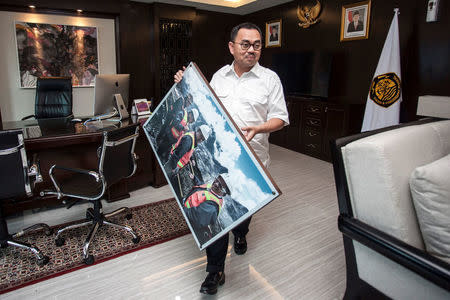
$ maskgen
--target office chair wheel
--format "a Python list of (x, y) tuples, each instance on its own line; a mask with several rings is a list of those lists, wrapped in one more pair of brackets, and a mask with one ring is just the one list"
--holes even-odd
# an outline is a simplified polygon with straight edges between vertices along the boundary
[(83, 259), (84, 263), (88, 265), (89, 265), (93, 264), (95, 260), (93, 255), (88, 255), (88, 257)]
[(49, 261), (49, 257), (47, 256), (43, 256), (42, 258), (37, 260), (37, 262), (38, 266), (42, 266), (46, 265)]
[(58, 237), (55, 241), (55, 245), (59, 247), (63, 245), (64, 245), (65, 241), (66, 240), (62, 237)]
[(140, 236), (135, 237), (137, 238), (132, 238), (133, 243), (136, 244), (140, 242), (141, 238)]
[(127, 213), (129, 214), (125, 214), (127, 215), (125, 216), (127, 220), (133, 219), (131, 218), (133, 217), (131, 213)]

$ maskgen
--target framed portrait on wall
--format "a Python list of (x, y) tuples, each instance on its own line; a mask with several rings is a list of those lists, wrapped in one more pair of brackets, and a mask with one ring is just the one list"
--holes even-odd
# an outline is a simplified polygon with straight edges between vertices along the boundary
[(62, 76), (67, 76), (72, 77), (72, 85), (75, 87), (93, 87), (95, 75), (98, 74), (98, 57), (97, 28), (93, 27), (25, 22), (19, 21), (15, 21), (15, 27), (17, 48), (18, 64), (20, 76), (20, 88), (35, 88), (37, 77)]
[(266, 23), (266, 31), (265, 35), (266, 37), (265, 42), (266, 48), (269, 47), (281, 47), (282, 22), (282, 21), (283, 20), (279, 19), (278, 20), (274, 20)]
[(143, 126), (144, 131), (190, 229), (201, 251), (259, 210), (281, 194), (279, 189), (244, 137), (195, 63), (191, 62), (184, 72), (183, 81), (174, 84)]
[(371, 0), (355, 3), (342, 6), (341, 18), (341, 22), (340, 41), (347, 41), (363, 39), (368, 39), (370, 20)]

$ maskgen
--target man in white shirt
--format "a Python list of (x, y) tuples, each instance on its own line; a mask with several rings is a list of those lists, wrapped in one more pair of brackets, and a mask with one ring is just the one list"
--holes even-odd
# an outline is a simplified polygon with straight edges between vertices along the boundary
[[(262, 33), (259, 27), (251, 23), (243, 23), (232, 28), (230, 41), (228, 45), (229, 49), (234, 58), (232, 65), (227, 65), (223, 67), (214, 74), (210, 84), (238, 127), (240, 128), (262, 162), (267, 167), (270, 161), (268, 136), (270, 132), (276, 131), (289, 124), (288, 116), (282, 86), (279, 78), (276, 73), (259, 65), (258, 61), (260, 57), (262, 48)], [(199, 291), (206, 294), (215, 294), (219, 285), (225, 282), (224, 266), (228, 245), (229, 235), (227, 234), (206, 249), (207, 255), (207, 270), (208, 274)], [(235, 238), (234, 243), (234, 251), (239, 255), (244, 254), (247, 249), (246, 236), (251, 217), (232, 230)], [(181, 81), (184, 72), (180, 70), (174, 76), (176, 82)]]

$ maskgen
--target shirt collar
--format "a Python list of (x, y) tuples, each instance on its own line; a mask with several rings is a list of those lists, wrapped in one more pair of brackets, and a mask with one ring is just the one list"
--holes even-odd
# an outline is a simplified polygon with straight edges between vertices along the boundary
[[(262, 68), (258, 61), (248, 73), (254, 74), (255, 76), (259, 77), (261, 76)], [(230, 66), (229, 64), (225, 70), (225, 75), (235, 74), (237, 76), (234, 69), (234, 60), (233, 62)]]

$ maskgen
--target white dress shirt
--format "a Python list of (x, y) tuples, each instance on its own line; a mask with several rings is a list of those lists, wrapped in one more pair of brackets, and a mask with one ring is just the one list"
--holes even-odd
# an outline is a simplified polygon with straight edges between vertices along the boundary
[[(283, 120), (285, 126), (289, 124), (289, 120), (281, 82), (277, 74), (271, 70), (262, 66), (257, 63), (249, 72), (243, 73), (239, 78), (234, 70), (234, 62), (231, 66), (227, 65), (223, 67), (214, 74), (210, 83), (211, 86), (229, 113), (240, 130), (243, 127), (260, 125), (273, 118), (277, 118)], [(263, 164), (267, 167), (270, 163), (269, 150), (268, 133), (259, 133), (249, 142)]]

